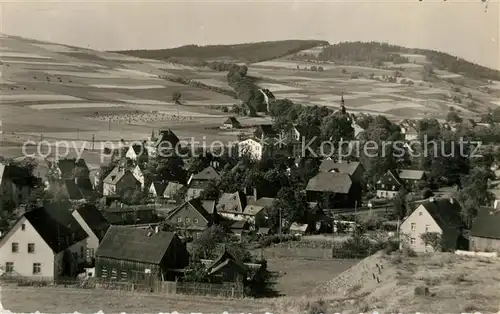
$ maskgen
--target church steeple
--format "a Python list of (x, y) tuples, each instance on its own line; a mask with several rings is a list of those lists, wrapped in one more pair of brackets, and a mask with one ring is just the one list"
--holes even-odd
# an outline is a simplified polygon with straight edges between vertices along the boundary
[(344, 99), (343, 94), (342, 92), (341, 97), (341, 107), (340, 109), (342, 114), (345, 115), (347, 112), (346, 111)]

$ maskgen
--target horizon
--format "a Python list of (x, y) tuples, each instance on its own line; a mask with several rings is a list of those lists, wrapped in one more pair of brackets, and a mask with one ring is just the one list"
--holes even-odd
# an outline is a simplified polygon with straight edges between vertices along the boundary
[[(396, 2), (377, 0), (368, 3), (331, 1), (325, 2), (299, 0), (266, 2), (266, 10), (262, 10), (262, 1), (199, 2), (195, 1), (175, 2), (170, 1), (158, 2), (123, 2), (112, 0), (105, 2), (30, 2), (22, 0), (13, 0), (1, 3), (2, 19), (2, 33), (38, 40), (104, 51), (169, 49), (189, 45), (205, 46), (288, 40), (292, 38), (303, 40), (324, 40), (332, 44), (343, 42), (381, 42), (404, 47), (440, 51), (492, 69), (500, 70), (500, 6), (498, 1), (490, 2), (487, 12), (480, 0), (470, 2), (434, 0), (400, 0)], [(22, 23), (28, 19), (30, 23)]]

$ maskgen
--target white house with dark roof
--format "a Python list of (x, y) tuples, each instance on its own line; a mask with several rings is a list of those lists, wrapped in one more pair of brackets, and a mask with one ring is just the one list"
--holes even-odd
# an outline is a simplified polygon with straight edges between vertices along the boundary
[(118, 166), (113, 169), (103, 181), (103, 196), (121, 195), (125, 190), (137, 190), (141, 188), (141, 183), (133, 174), (130, 170)]
[[(0, 195), (2, 195), (4, 200), (10, 200), (14, 205), (18, 205), (24, 201), (30, 194), (36, 183), (36, 180), (27, 170), (16, 165), (11, 165), (3, 163), (0, 163)], [(2, 205), (0, 202), (0, 206)]]
[(414, 120), (408, 119), (404, 119), (399, 125), (401, 130), (401, 134), (403, 134), (406, 141), (414, 141), (418, 139), (419, 134), (417, 122)]
[(324, 172), (335, 172), (349, 174), (352, 180), (359, 182), (362, 180), (365, 170), (363, 166), (360, 162), (348, 161), (339, 161), (339, 162), (332, 160), (325, 159), (320, 163), (319, 171)]
[(193, 199), (199, 197), (201, 193), (212, 181), (216, 181), (220, 179), (220, 175), (211, 165), (198, 173), (191, 175), (187, 182), (188, 188), (186, 195), (186, 200)]
[(430, 252), (434, 251), (433, 247), (422, 239), (422, 235), (426, 233), (437, 233), (441, 238), (441, 249), (447, 250), (451, 249), (456, 250), (459, 242), (459, 237), (464, 227), (461, 217), (461, 208), (457, 201), (452, 198), (446, 199), (438, 199), (430, 198), (428, 201), (421, 204), (403, 221), (400, 227), (400, 238), (416, 252)]
[(87, 234), (72, 216), (68, 207), (52, 205), (35, 209), (24, 213), (7, 233), (0, 238), (0, 270), (7, 276), (20, 276), (35, 280), (51, 281), (63, 276), (76, 275), (77, 265), (84, 257)]
[(306, 189), (306, 194), (308, 202), (313, 202), (322, 203), (323, 208), (353, 208), (357, 203), (360, 204), (361, 198), (361, 186), (359, 183), (352, 180), (349, 174), (337, 172), (319, 172), (318, 174), (309, 180)]

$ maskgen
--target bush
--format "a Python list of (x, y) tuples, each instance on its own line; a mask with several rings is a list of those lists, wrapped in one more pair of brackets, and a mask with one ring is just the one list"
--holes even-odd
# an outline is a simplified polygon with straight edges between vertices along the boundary
[(263, 236), (259, 239), (259, 243), (261, 247), (268, 247), (272, 244), (281, 243), (281, 242), (298, 241), (299, 237), (293, 235), (287, 234), (284, 234), (280, 235), (275, 235)]
[(393, 252), (397, 252), (399, 249), (399, 242), (395, 240), (389, 240), (385, 245), (384, 249), (384, 253), (386, 254), (390, 254)]
[(430, 296), (431, 294), (428, 288), (428, 287), (423, 286), (419, 286), (415, 288), (414, 293), (415, 296)]
[(416, 257), (417, 255), (415, 251), (411, 248), (407, 246), (404, 246), (402, 249), (402, 253), (404, 257)]
[(327, 305), (325, 301), (321, 299), (310, 303), (308, 302), (306, 306), (306, 310), (308, 314), (326, 314), (327, 312)]

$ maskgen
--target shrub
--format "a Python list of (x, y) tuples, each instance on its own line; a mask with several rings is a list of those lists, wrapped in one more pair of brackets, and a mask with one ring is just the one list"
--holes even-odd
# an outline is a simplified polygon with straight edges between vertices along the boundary
[(327, 312), (327, 305), (325, 301), (321, 299), (318, 300), (307, 304), (306, 309), (308, 314), (326, 314)]
[(415, 296), (429, 296), (431, 295), (429, 290), (428, 287), (423, 286), (419, 286), (415, 288), (414, 293)]
[(385, 254), (390, 254), (399, 250), (399, 242), (396, 240), (391, 239), (385, 244), (384, 251)]
[(407, 246), (403, 246), (402, 251), (403, 256), (408, 257), (416, 257), (417, 255), (415, 251), (411, 248)]

